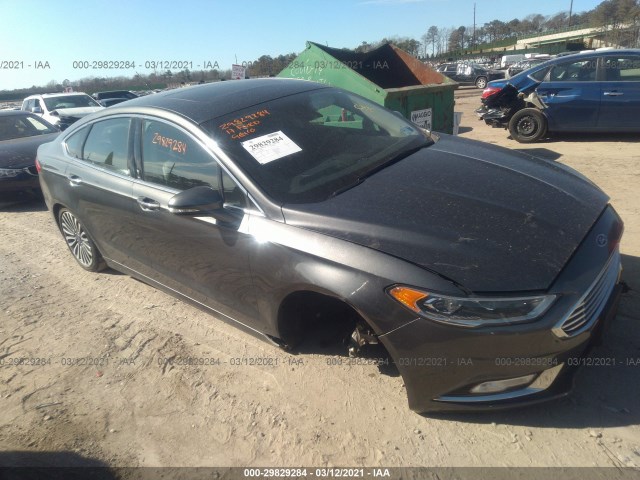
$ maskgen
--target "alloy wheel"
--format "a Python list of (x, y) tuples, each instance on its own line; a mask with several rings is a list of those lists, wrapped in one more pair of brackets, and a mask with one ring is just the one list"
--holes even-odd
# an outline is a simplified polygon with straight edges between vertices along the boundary
[(60, 217), (60, 222), (62, 233), (69, 248), (76, 259), (80, 264), (88, 268), (93, 264), (94, 256), (91, 241), (88, 236), (82, 225), (72, 213), (68, 211), (64, 211)]

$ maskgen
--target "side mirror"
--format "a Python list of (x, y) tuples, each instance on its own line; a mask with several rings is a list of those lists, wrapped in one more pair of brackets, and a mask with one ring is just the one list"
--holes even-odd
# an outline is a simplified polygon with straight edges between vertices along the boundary
[(31, 112), (35, 114), (42, 114), (43, 112), (41, 107), (36, 106), (31, 108)]
[(169, 201), (168, 208), (171, 213), (182, 215), (187, 214), (193, 214), (207, 212), (212, 213), (223, 209), (223, 199), (219, 191), (207, 186), (197, 186), (179, 193), (173, 196)]

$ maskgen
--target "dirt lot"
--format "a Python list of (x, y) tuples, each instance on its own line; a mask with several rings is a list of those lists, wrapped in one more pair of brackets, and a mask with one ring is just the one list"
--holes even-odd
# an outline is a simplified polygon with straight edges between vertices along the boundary
[[(99, 460), (113, 466), (640, 466), (640, 200), (640, 151), (638, 137), (579, 136), (561, 137), (526, 147), (508, 139), (505, 130), (492, 129), (475, 119), (473, 112), (479, 101), (479, 89), (465, 88), (457, 92), (457, 110), (463, 112), (460, 134), (559, 161), (579, 170), (611, 195), (613, 204), (627, 224), (622, 248), (625, 280), (632, 289), (624, 295), (618, 317), (605, 343), (593, 355), (617, 360), (617, 365), (582, 368), (573, 397), (550, 404), (511, 412), (423, 417), (408, 410), (401, 377), (380, 373), (375, 365), (335, 365), (341, 358), (318, 347), (302, 355), (289, 355), (155, 289), (111, 270), (97, 275), (82, 271), (68, 253), (49, 213), (39, 201), (0, 208), (0, 392), (0, 449), (6, 462), (17, 451), (57, 453), (48, 459), (62, 464), (69, 457)], [(211, 365), (183, 366), (163, 364), (163, 358), (209, 358)], [(247, 359), (268, 359), (269, 365), (248, 365)], [(13, 365), (23, 358), (37, 364)]]

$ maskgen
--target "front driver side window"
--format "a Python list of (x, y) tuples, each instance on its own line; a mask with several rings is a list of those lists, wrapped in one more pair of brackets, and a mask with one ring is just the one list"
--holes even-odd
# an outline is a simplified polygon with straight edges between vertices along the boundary
[(185, 190), (197, 186), (210, 186), (215, 189), (219, 189), (219, 173), (217, 161), (191, 137), (177, 128), (162, 122), (144, 119), (142, 133), (142, 152), (143, 174), (144, 180), (179, 190)]
[(596, 72), (597, 60), (592, 58), (578, 61), (563, 63), (554, 66), (551, 70), (550, 77), (550, 81), (565, 81), (569, 82), (582, 81), (596, 81)]

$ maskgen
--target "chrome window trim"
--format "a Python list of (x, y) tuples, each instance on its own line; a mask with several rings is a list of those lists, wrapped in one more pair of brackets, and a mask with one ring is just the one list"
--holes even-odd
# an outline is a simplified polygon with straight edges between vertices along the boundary
[(234, 176), (220, 159), (222, 157), (229, 162), (233, 162), (217, 145), (215, 141), (202, 132), (204, 138), (200, 138), (192, 132), (186, 129), (181, 125), (163, 118), (147, 114), (125, 113), (115, 113), (117, 114), (102, 116), (92, 120), (81, 126), (65, 133), (62, 139), (63, 153), (65, 159), (83, 165), (87, 165), (100, 171), (115, 175), (125, 179), (131, 180), (135, 184), (158, 189), (167, 193), (178, 194), (181, 190), (174, 189), (136, 177), (131, 174), (127, 175), (104, 168), (85, 160), (74, 157), (69, 154), (66, 143), (71, 136), (83, 129), (92, 127), (95, 123), (106, 120), (124, 118), (157, 121), (175, 128), (191, 138), (213, 158), (213, 159), (239, 187), (247, 198), (255, 208), (248, 208), (234, 207), (241, 210), (245, 213), (254, 215), (265, 216), (264, 212), (241, 182)]

